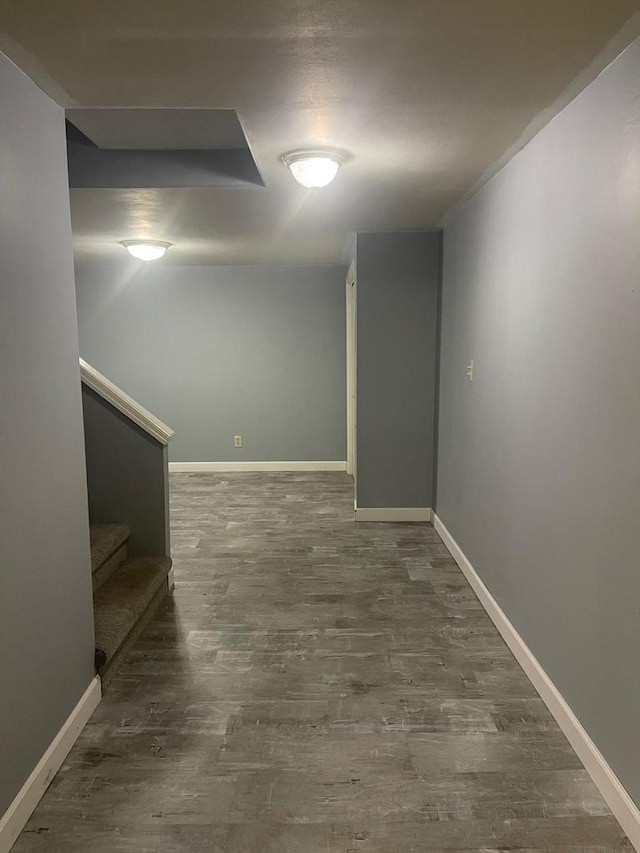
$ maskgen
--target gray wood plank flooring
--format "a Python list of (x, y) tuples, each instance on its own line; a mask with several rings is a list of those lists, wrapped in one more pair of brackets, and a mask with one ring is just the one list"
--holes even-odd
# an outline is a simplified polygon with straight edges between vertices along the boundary
[(14, 851), (119, 853), (224, 851), (230, 853), (421, 853), (440, 850), (598, 851), (633, 850), (579, 761), (495, 629), (433, 528), (428, 525), (353, 524), (351, 480), (340, 474), (172, 474), (172, 530), (177, 589), (144, 632), (17, 843)]

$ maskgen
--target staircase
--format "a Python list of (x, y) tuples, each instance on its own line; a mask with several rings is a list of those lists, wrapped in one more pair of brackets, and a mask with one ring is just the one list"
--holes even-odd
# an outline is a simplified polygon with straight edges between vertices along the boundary
[(171, 568), (171, 559), (165, 556), (128, 558), (127, 545), (131, 532), (126, 524), (91, 524), (90, 531), (96, 654), (96, 667), (104, 689), (125, 657), (130, 647), (153, 616), (168, 591), (168, 575)]
[[(88, 363), (80, 359), (90, 532), (95, 634), (95, 663), (104, 690), (123, 661), (129, 649), (156, 611), (170, 587), (170, 569), (168, 444), (174, 433), (170, 428)], [(128, 523), (112, 523), (115, 518)]]

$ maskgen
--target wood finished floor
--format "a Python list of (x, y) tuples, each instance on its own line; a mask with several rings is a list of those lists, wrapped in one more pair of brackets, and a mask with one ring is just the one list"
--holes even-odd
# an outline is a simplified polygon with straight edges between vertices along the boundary
[(342, 474), (172, 474), (172, 520), (176, 591), (141, 637), (14, 848), (15, 852), (168, 853), (422, 853), (439, 850), (607, 851), (632, 849), (559, 729), (497, 633), (433, 528), (426, 525), (353, 524), (351, 482)]

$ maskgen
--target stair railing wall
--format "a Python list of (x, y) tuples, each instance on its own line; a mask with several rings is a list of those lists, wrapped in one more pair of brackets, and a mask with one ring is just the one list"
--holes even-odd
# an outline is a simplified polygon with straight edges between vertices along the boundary
[(168, 444), (174, 432), (105, 377), (81, 359), (82, 393), (90, 520), (94, 523), (124, 522), (133, 528), (129, 544), (132, 555), (170, 556), (169, 511)]

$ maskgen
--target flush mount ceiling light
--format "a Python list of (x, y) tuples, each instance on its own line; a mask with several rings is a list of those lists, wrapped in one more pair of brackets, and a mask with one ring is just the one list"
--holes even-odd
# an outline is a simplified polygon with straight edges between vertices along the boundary
[(333, 181), (340, 167), (344, 162), (344, 158), (340, 154), (318, 150), (307, 150), (290, 152), (282, 157), (282, 161), (290, 170), (296, 181), (303, 186), (310, 189), (317, 189), (325, 187)]
[(126, 240), (121, 243), (134, 258), (147, 262), (159, 259), (163, 257), (167, 250), (172, 244), (168, 242), (151, 240)]

